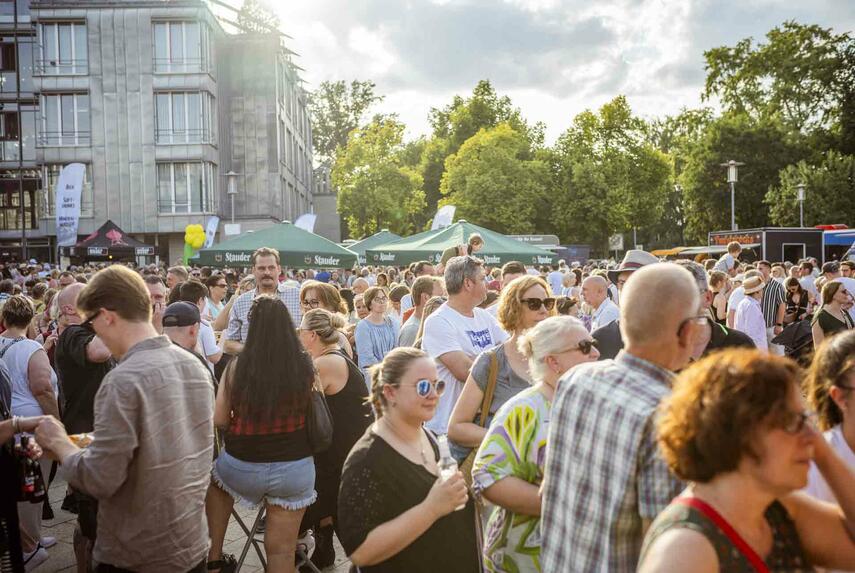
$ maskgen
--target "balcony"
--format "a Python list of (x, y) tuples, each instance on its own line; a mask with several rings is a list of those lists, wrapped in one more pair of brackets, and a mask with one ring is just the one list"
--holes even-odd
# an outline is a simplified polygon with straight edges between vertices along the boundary
[(36, 60), (34, 63), (33, 75), (38, 76), (84, 75), (88, 75), (88, 59), (68, 60)]
[(87, 147), (91, 145), (91, 132), (87, 131), (68, 132), (46, 131), (38, 131), (36, 138), (36, 143), (37, 147), (75, 147), (82, 146)]

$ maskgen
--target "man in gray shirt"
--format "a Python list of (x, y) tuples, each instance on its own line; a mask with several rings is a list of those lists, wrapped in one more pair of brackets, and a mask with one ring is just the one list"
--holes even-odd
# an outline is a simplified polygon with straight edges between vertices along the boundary
[(62, 425), (54, 418), (46, 418), (36, 430), (36, 439), (50, 457), (59, 461), (68, 483), (100, 501), (94, 558), (106, 571), (129, 570), (140, 573), (193, 573), (205, 571), (209, 540), (205, 511), (205, 497), (210, 478), (213, 443), (213, 392), (210, 376), (199, 360), (157, 333), (151, 323), (151, 306), (147, 289), (141, 277), (126, 267), (116, 265), (98, 272), (80, 294), (77, 303), (79, 311), (120, 364), (104, 378), (94, 403), (94, 439), (89, 446), (81, 450), (67, 435)]
[(433, 276), (421, 276), (416, 279), (413, 285), (412, 292), (412, 299), (415, 304), (414, 310), (411, 316), (406, 320), (399, 333), (398, 342), (398, 346), (412, 346), (415, 342), (420, 325), (426, 302), (433, 296), (444, 296), (444, 286), (441, 278)]

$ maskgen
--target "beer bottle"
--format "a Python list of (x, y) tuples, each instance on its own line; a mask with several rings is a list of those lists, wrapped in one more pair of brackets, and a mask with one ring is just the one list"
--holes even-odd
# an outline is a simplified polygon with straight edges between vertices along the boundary
[(20, 454), (22, 462), (21, 499), (33, 503), (40, 503), (45, 499), (46, 491), (40, 464), (29, 456), (29, 436), (21, 436), (20, 446), (21, 450)]

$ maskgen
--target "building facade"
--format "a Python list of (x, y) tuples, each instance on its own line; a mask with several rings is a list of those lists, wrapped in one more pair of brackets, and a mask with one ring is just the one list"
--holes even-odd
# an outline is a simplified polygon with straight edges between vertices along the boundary
[[(138, 239), (157, 246), (159, 255), (171, 262), (182, 256), (184, 228), (219, 215), (222, 227), (233, 220), (244, 232), (312, 210), (311, 133), (306, 106), (307, 97), (281, 37), (274, 33), (227, 34), (204, 0), (36, 0), (18, 2), (18, 58), (21, 89), (13, 93), (21, 113), (21, 128), (32, 130), (9, 148), (24, 150), (15, 167), (0, 162), (0, 240), (12, 245), (25, 232), (30, 256), (46, 259), (52, 254), (55, 231), (54, 188), (61, 167), (74, 161), (86, 165), (79, 233), (83, 238), (109, 219)], [(24, 199), (25, 229), (10, 228), (6, 219), (20, 222), (20, 197)], [(233, 213), (227, 190), (228, 172), (236, 181)], [(0, 9), (0, 25), (6, 25), (10, 17)], [(2, 170), (25, 174), (19, 181)]]

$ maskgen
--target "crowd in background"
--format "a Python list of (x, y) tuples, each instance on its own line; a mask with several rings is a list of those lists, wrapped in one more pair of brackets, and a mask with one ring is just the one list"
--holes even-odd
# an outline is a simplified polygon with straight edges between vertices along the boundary
[[(296, 549), (309, 550), (318, 569), (335, 563), (334, 535), (359, 571), (727, 571), (855, 570), (855, 342), (853, 262), (748, 262), (735, 242), (719, 260), (663, 262), (645, 251), (629, 251), (620, 264), (593, 261), (536, 268), (515, 261), (491, 268), (477, 257), (484, 241), (475, 234), (467, 244), (447, 250), (436, 264), (330, 270), (282, 269), (275, 249), (258, 249), (247, 269), (152, 265), (77, 265), (64, 271), (36, 262), (1, 267), (0, 294), (0, 441), (34, 433), (37, 443), (26, 453), (3, 447), (5, 544), (9, 571), (33, 570), (47, 560), (53, 539), (41, 536), (42, 505), (18, 500), (21, 456), (37, 458), (46, 483), (54, 460), (70, 485), (63, 507), (79, 516), (74, 541), (79, 571), (234, 571), (237, 562), (222, 549), (234, 502), (265, 506), (265, 547), (269, 571), (294, 571)], [(322, 395), (332, 422), (332, 445), (318, 446), (312, 433), (316, 395)], [(440, 479), (445, 439), (459, 471)]]

